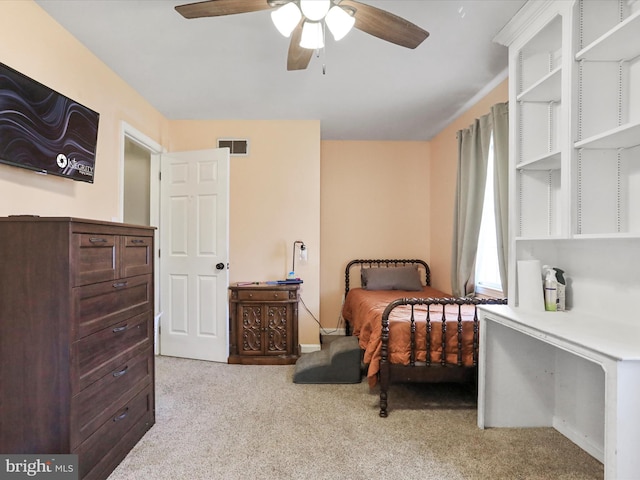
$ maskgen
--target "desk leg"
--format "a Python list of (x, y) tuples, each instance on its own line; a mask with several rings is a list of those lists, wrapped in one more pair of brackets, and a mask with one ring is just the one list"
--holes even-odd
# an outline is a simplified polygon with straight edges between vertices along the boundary
[(606, 369), (605, 438), (605, 480), (634, 480), (640, 478), (640, 361), (628, 361), (626, 362), (611, 362)]

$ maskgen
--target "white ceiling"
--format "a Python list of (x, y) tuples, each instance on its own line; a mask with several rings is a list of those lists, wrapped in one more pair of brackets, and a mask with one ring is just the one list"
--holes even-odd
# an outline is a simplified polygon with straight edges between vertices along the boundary
[(430, 32), (430, 36), (415, 51), (386, 42), (355, 29), (338, 43), (328, 38), (325, 50), (312, 59), (307, 71), (286, 71), (286, 59), (289, 39), (282, 37), (272, 24), (268, 11), (220, 17), (186, 20), (174, 10), (174, 6), (191, 2), (167, 0), (36, 0), (39, 5), (169, 119), (320, 119), (323, 140), (429, 140), (451, 121), (480, 92), (498, 78), (504, 78), (507, 62), (507, 49), (492, 42), (493, 37), (526, 1), (522, 0), (363, 0), (367, 3), (405, 18)]

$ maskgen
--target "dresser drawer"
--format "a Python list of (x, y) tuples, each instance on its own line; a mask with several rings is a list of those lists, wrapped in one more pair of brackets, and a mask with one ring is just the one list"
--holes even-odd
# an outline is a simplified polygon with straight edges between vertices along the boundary
[(139, 275), (149, 274), (152, 272), (153, 260), (153, 237), (142, 237), (126, 236), (121, 239), (122, 243), (120, 259), (121, 264), (120, 273), (121, 278)]
[(128, 351), (144, 349), (151, 344), (152, 333), (151, 329), (152, 323), (152, 313), (148, 312), (108, 327), (76, 342), (73, 346), (79, 381), (78, 392), (116, 366), (122, 361), (119, 357), (125, 357)]
[(238, 300), (245, 301), (285, 301), (289, 300), (289, 291), (281, 290), (262, 290), (257, 289), (253, 290), (238, 290)]
[(102, 329), (133, 316), (153, 309), (153, 302), (152, 275), (147, 275), (73, 288), (74, 308), (73, 316), (74, 320), (75, 338), (81, 338)]
[(118, 278), (117, 252), (119, 237), (115, 235), (89, 234), (73, 234), (73, 242), (72, 246), (74, 259), (76, 266), (74, 278), (74, 286), (80, 286), (105, 281), (113, 280)]
[[(103, 470), (98, 466), (98, 462), (111, 463), (113, 456), (124, 457), (144, 431), (148, 430), (154, 422), (153, 406), (154, 402), (152, 386), (147, 386), (128, 402), (116, 409), (116, 413), (108, 418), (94, 433), (73, 452), (79, 454), (79, 478), (89, 478), (100, 477), (100, 475), (94, 475), (91, 469)], [(132, 438), (131, 431), (135, 433)], [(135, 432), (137, 429), (140, 433)]]
[(140, 388), (140, 386), (150, 384), (153, 378), (153, 359), (151, 349), (150, 348), (112, 369), (107, 374), (84, 389), (73, 399), (74, 411), (72, 429), (72, 446), (79, 444), (97, 429), (111, 415), (115, 414), (112, 406), (126, 403)]

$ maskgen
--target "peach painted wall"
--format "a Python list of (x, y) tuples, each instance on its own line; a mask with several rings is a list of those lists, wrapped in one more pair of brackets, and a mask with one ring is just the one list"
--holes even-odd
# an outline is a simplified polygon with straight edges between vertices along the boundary
[(139, 95), (56, 22), (34, 2), (21, 0), (0, 2), (0, 61), (100, 113), (100, 120), (94, 185), (51, 176), (45, 176), (12, 166), (0, 165), (0, 216), (15, 214), (35, 214), (45, 216), (71, 216), (109, 220), (117, 219), (120, 213), (119, 201), (120, 163), (122, 145), (120, 135), (121, 122), (124, 121), (160, 143), (164, 142), (167, 121)]
[(248, 157), (230, 157), (230, 282), (245, 281), (265, 281), (285, 278), (291, 268), (293, 241), (303, 240), (308, 248), (308, 259), (306, 264), (296, 260), (296, 274), (304, 280), (300, 296), (313, 315), (312, 317), (300, 303), (299, 310), (299, 340), (302, 346), (319, 345), (319, 328), (313, 317), (319, 320), (320, 270), (321, 247), (320, 234), (320, 121), (171, 121), (170, 126), (170, 151), (193, 150), (214, 148), (218, 138), (247, 138), (250, 142)]
[[(474, 119), (487, 113), (493, 104), (508, 100), (508, 83), (506, 79), (446, 127), (429, 142), (377, 142), (323, 141), (321, 167), (321, 226), (322, 262), (320, 298), (323, 328), (329, 331), (337, 326), (344, 289), (344, 270), (347, 263), (353, 258), (412, 257), (425, 259), (431, 267), (433, 286), (447, 292), (451, 291), (451, 250), (454, 200), (457, 168), (457, 147), (456, 132), (469, 126)], [(399, 239), (397, 232), (410, 229), (412, 236)], [(381, 224), (388, 225), (387, 229), (378, 228)]]
[[(0, 216), (15, 214), (35, 214), (45, 216), (72, 216), (116, 221), (120, 213), (121, 125), (124, 121), (164, 147), (168, 151), (211, 148), (218, 137), (248, 137), (252, 141), (250, 157), (233, 158), (231, 168), (231, 270), (230, 281), (284, 278), (290, 266), (292, 242), (297, 239), (303, 239), (309, 247), (309, 259), (306, 265), (299, 265), (298, 272), (305, 280), (302, 296), (314, 316), (319, 317), (319, 268), (320, 256), (319, 223), (320, 201), (319, 195), (320, 127), (318, 121), (298, 122), (169, 122), (55, 21), (33, 1), (0, 1), (0, 61), (99, 112), (100, 122), (94, 185), (50, 176), (45, 177), (23, 169), (0, 165)], [(318, 345), (318, 325), (301, 305), (300, 324), (300, 343)]]
[(321, 252), (322, 260), (320, 298), (323, 328), (328, 332), (337, 326), (344, 292), (344, 270), (349, 261), (356, 258), (420, 258), (429, 261), (431, 253), (430, 239), (431, 211), (431, 198), (429, 194), (431, 170), (430, 142), (323, 141), (321, 159)]
[[(469, 125), (473, 119), (487, 112), (492, 104), (508, 99), (506, 81), (448, 126), (430, 142), (364, 142), (320, 141), (320, 126), (318, 121), (191, 121), (169, 122), (123, 81), (32, 1), (0, 1), (0, 61), (101, 113), (96, 166), (96, 182), (92, 185), (54, 177), (45, 177), (18, 168), (0, 165), (0, 215), (28, 214), (87, 217), (106, 220), (116, 219), (120, 212), (120, 159), (122, 147), (120, 130), (123, 120), (170, 151), (213, 147), (218, 137), (248, 137), (251, 141), (251, 156), (233, 158), (231, 164), (230, 281), (263, 280), (283, 277), (290, 267), (292, 241), (302, 239), (309, 245), (309, 263), (296, 269), (305, 280), (301, 296), (311, 311), (327, 329), (336, 326), (342, 298), (344, 265), (353, 257), (412, 256), (429, 260), (436, 288), (450, 290), (451, 236), (457, 155), (456, 131)], [(317, 344), (318, 326), (301, 304), (300, 343)], [(397, 235), (410, 230), (411, 236)]]
[(456, 119), (431, 140), (431, 166), (430, 189), (432, 209), (431, 220), (433, 227), (430, 233), (431, 239), (431, 257), (432, 283), (434, 287), (447, 292), (451, 292), (451, 263), (453, 220), (453, 212), (455, 201), (455, 196), (458, 148), (456, 136), (456, 132), (467, 127), (477, 118), (488, 113), (493, 104), (508, 101), (508, 80), (505, 80), (474, 105)]

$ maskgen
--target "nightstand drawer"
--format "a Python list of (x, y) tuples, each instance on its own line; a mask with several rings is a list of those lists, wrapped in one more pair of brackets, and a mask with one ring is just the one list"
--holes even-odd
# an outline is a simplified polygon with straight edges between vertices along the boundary
[(289, 291), (281, 290), (264, 290), (254, 289), (252, 290), (238, 290), (238, 300), (245, 301), (285, 301), (289, 300)]

